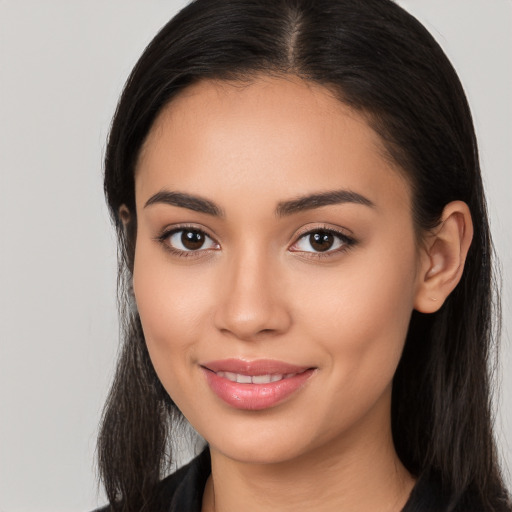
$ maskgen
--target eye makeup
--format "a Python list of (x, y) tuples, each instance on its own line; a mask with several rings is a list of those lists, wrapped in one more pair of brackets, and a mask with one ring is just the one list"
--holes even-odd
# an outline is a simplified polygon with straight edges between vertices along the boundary
[(168, 252), (174, 256), (185, 258), (195, 258), (204, 256), (207, 251), (209, 253), (214, 250), (220, 250), (220, 245), (209, 235), (202, 229), (194, 225), (178, 225), (166, 229), (154, 239)]
[[(323, 225), (312, 228), (304, 229), (295, 236), (295, 241), (288, 248), (289, 252), (300, 253), (303, 257), (312, 258), (323, 258), (332, 257), (348, 250), (357, 243), (355, 239), (342, 231)], [(221, 249), (220, 244), (203, 229), (193, 225), (178, 225), (166, 229), (153, 240), (161, 244), (164, 249), (174, 256), (187, 258), (194, 257), (201, 257)]]
[[(355, 238), (346, 234), (342, 231), (323, 225), (312, 228), (310, 226), (304, 231), (298, 234), (295, 242), (288, 250), (292, 252), (297, 252), (302, 254), (309, 258), (326, 258), (335, 256), (347, 251), (358, 243)], [(308, 244), (312, 250), (307, 249)]]

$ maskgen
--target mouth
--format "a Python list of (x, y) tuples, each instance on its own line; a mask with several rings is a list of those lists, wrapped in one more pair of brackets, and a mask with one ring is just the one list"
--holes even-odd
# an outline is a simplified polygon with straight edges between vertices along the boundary
[(218, 361), (213, 361), (200, 365), (211, 391), (224, 402), (237, 409), (252, 410), (260, 410), (274, 407), (293, 395), (299, 392), (316, 372), (316, 368), (300, 366), (274, 360), (267, 360), (245, 361), (237, 359), (229, 359)]
[(243, 384), (268, 384), (274, 382), (278, 382), (284, 379), (294, 377), (297, 373), (281, 374), (248, 375), (229, 372), (224, 372), (215, 372), (218, 377), (224, 378), (232, 382)]

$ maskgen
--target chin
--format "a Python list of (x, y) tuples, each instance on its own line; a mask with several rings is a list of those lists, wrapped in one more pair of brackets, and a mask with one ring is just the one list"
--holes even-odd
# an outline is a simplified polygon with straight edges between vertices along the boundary
[(248, 439), (247, 441), (239, 440), (238, 442), (220, 443), (217, 445), (210, 444), (211, 448), (221, 453), (226, 457), (241, 463), (250, 464), (258, 464), (267, 465), (285, 463), (298, 457), (300, 453), (296, 444), (292, 445), (285, 445), (277, 442), (274, 438), (270, 443), (263, 440)]
[(307, 430), (312, 426), (301, 424), (289, 416), (277, 422), (275, 417), (271, 418), (261, 415), (257, 420), (252, 413), (241, 421), (227, 420), (220, 425), (208, 424), (203, 430), (199, 424), (197, 429), (209, 444), (210, 448), (233, 460), (243, 463), (254, 464), (275, 464), (284, 463), (299, 457), (309, 450), (315, 442), (315, 432)]

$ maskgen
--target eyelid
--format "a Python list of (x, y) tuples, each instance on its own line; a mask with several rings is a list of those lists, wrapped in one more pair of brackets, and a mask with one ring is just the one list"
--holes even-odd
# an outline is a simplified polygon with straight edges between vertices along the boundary
[(201, 225), (192, 223), (184, 223), (182, 224), (174, 224), (168, 225), (161, 229), (156, 237), (154, 237), (158, 239), (169, 235), (176, 232), (187, 230), (200, 232), (207, 236), (213, 240), (218, 243), (214, 235), (210, 233), (209, 229)]
[(309, 224), (299, 229), (295, 235), (295, 239), (298, 239), (303, 236), (310, 233), (320, 231), (325, 231), (334, 233), (346, 238), (353, 238), (353, 234), (352, 230), (343, 227), (333, 226), (329, 224), (321, 223), (317, 224)]
[[(357, 240), (352, 235), (352, 231), (345, 228), (334, 227), (324, 224), (313, 226), (309, 225), (304, 227), (294, 236), (294, 241), (288, 249), (289, 251), (309, 255), (306, 257), (319, 258), (333, 256), (339, 253), (345, 252), (357, 244)], [(341, 247), (324, 251), (307, 251), (299, 249), (293, 249), (293, 247), (299, 243), (299, 241), (306, 237), (319, 232), (324, 232), (332, 234), (340, 240), (342, 244)], [(347, 234), (346, 231), (350, 232), (351, 236)]]
[[(159, 234), (153, 239), (161, 244), (167, 251), (176, 256), (181, 257), (199, 257), (214, 250), (219, 250), (220, 245), (214, 236), (211, 235), (206, 228), (193, 224), (181, 224), (177, 225), (173, 225), (167, 226), (161, 230)], [(182, 250), (174, 247), (168, 243), (169, 238), (173, 235), (182, 231), (195, 231), (200, 233), (213, 242), (217, 246), (214, 248), (209, 248), (193, 250)]]
[[(298, 231), (294, 237), (294, 241), (288, 248), (289, 251), (299, 253), (306, 254), (311, 258), (320, 258), (332, 256), (348, 250), (359, 242), (352, 236), (352, 231), (347, 228), (334, 227), (324, 224), (319, 225), (309, 225), (305, 226)], [(214, 236), (211, 235), (205, 227), (194, 224), (181, 224), (167, 226), (161, 230), (160, 234), (153, 239), (160, 243), (170, 253), (179, 257), (200, 257), (204, 255), (220, 249), (220, 245)], [(182, 250), (172, 246), (168, 242), (169, 238), (174, 234), (187, 230), (200, 232), (207, 238), (209, 238), (217, 247), (211, 248), (192, 250)], [(299, 241), (307, 236), (319, 232), (326, 232), (332, 234), (340, 240), (342, 244), (341, 247), (324, 251), (307, 251), (293, 248)], [(348, 231), (351, 235), (347, 235)]]

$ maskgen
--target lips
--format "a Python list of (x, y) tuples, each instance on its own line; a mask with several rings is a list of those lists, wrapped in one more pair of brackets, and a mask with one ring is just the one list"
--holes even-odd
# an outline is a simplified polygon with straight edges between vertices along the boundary
[(276, 382), (286, 378), (292, 377), (297, 374), (292, 373), (284, 375), (285, 374), (274, 374), (250, 375), (246, 375), (237, 373), (229, 372), (216, 372), (217, 376), (225, 378), (233, 382), (248, 384), (252, 383), (255, 384), (268, 384), (272, 382)]
[(275, 406), (300, 390), (314, 373), (316, 368), (298, 366), (275, 360), (267, 360), (245, 361), (237, 359), (227, 359), (203, 363), (201, 367), (208, 383), (213, 392), (227, 404), (237, 409), (254, 410), (261, 410)]

